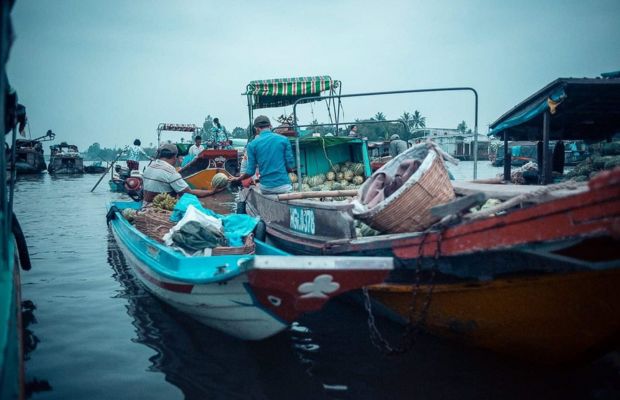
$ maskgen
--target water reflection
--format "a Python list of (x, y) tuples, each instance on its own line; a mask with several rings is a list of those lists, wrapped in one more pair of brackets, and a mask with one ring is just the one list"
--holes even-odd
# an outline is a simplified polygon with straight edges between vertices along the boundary
[[(23, 342), (24, 358), (24, 362), (30, 360), (30, 356), (33, 351), (36, 350), (37, 346), (40, 341), (39, 339), (30, 328), (31, 325), (37, 323), (36, 317), (33, 310), (37, 310), (35, 304), (29, 300), (23, 300), (22, 305)], [(25, 382), (25, 394), (27, 398), (31, 398), (33, 394), (41, 392), (51, 391), (52, 387), (48, 381), (44, 379), (41, 380), (35, 377), (32, 377)]]
[(152, 349), (156, 353), (149, 360), (151, 364), (150, 370), (164, 373), (167, 381), (179, 388), (187, 399), (222, 398), (290, 399), (323, 398), (322, 386), (317, 382), (308, 381), (304, 368), (296, 362), (294, 353), (290, 351), (289, 341), (286, 332), (263, 342), (243, 342), (202, 325), (158, 300), (147, 292), (133, 274), (111, 233), (108, 237), (108, 262), (113, 270), (113, 276), (120, 284), (122, 289), (117, 296), (127, 300), (127, 312), (132, 317), (137, 336), (135, 341)]

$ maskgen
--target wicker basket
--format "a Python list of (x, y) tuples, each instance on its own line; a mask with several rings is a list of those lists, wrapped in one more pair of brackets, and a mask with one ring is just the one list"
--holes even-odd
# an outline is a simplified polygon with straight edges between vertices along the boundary
[(255, 254), (255, 243), (253, 239), (253, 235), (251, 234), (245, 237), (244, 246), (234, 247), (224, 247), (222, 246), (213, 248), (212, 255), (226, 255), (249, 254)]
[(363, 213), (356, 214), (356, 218), (361, 220), (371, 227), (382, 232), (393, 233), (414, 232), (423, 230), (439, 220), (438, 218), (431, 215), (431, 208), (437, 205), (446, 203), (454, 199), (455, 194), (446, 169), (440, 155), (436, 154), (427, 170), (422, 173), (417, 182), (402, 191), (398, 191), (378, 205)]
[[(151, 207), (149, 207), (144, 210), (136, 213), (134, 220), (134, 225), (138, 230), (161, 243), (163, 243), (163, 237), (177, 223), (168, 220), (173, 212)], [(245, 238), (243, 246), (233, 247), (229, 247), (221, 246), (213, 248), (212, 255), (254, 254), (255, 250), (255, 244), (252, 233)]]
[(171, 211), (164, 210), (152, 207), (147, 208), (137, 212), (134, 218), (134, 225), (139, 231), (163, 244), (163, 237), (176, 223), (169, 220), (172, 213)]

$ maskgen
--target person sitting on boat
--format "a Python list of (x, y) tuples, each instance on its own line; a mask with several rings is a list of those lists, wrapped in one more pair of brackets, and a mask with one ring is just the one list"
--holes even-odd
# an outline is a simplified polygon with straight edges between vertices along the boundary
[(407, 143), (403, 140), (399, 138), (401, 137), (397, 134), (393, 134), (390, 138), (389, 152), (391, 157), (394, 157), (403, 152), (407, 150)]
[(351, 125), (350, 130), (348, 136), (351, 137), (359, 137), (359, 134), (357, 130), (357, 125)]
[(127, 166), (130, 171), (135, 170), (139, 170), (139, 166), (140, 156), (143, 155), (149, 159), (151, 158), (141, 147), (141, 142), (139, 139), (135, 139), (132, 146), (127, 150)]
[(202, 137), (198, 135), (198, 136), (195, 137), (195, 144), (190, 147), (188, 151), (188, 154), (195, 157), (196, 156), (201, 153), (204, 149), (204, 148), (201, 143), (202, 141)]
[(160, 146), (157, 152), (156, 160), (148, 165), (143, 174), (144, 189), (143, 198), (145, 203), (151, 202), (157, 194), (163, 193), (167, 193), (173, 196), (185, 193), (190, 193), (200, 197), (204, 197), (212, 195), (224, 189), (220, 188), (215, 190), (191, 189), (174, 167), (177, 158), (178, 152), (176, 145), (172, 144), (165, 144)]
[(259, 189), (262, 194), (277, 194), (286, 193), (292, 190), (292, 187), (288, 172), (294, 172), (294, 161), (291, 144), (287, 138), (271, 131), (272, 126), (268, 117), (260, 115), (254, 121), (254, 127), (258, 136), (247, 145), (247, 162), (245, 171), (238, 177), (230, 179), (233, 181), (241, 181), (252, 176), (258, 167), (260, 174), (260, 184)]

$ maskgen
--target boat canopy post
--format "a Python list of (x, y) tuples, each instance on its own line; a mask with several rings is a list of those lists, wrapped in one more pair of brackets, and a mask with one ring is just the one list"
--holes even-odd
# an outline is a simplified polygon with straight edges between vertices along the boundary
[(508, 132), (506, 129), (503, 136), (504, 138), (504, 150), (503, 148), (504, 156), (504, 170), (503, 177), (504, 181), (509, 182), (511, 178), (511, 152), (509, 151), (508, 142)]
[[(407, 90), (374, 92), (372, 92), (339, 95), (321, 96), (311, 96), (298, 98), (293, 104), (293, 118), (294, 116), (293, 126), (296, 133), (297, 159), (297, 168), (299, 173), (300, 166), (299, 143), (299, 127), (297, 124), (297, 117), (296, 110), (298, 104), (303, 103), (332, 98), (336, 98), (340, 101), (341, 98), (354, 97), (361, 97), (398, 94), (424, 93), (450, 91), (469, 91), (473, 92), (475, 99), (475, 123), (474, 121), (475, 130), (477, 133), (478, 119), (478, 95), (476, 90), (470, 87), (451, 87), (447, 88), (414, 89)], [(476, 165), (474, 168), (474, 180), (476, 177)], [(477, 147), (477, 135), (475, 137), (476, 142), (475, 147)], [(299, 184), (299, 188), (301, 189), (301, 184)]]
[(476, 180), (477, 178), (477, 172), (478, 150), (478, 94), (474, 89), (475, 103), (475, 108), (474, 131), (474, 158), (473, 179)]
[(543, 135), (542, 160), (543, 167), (542, 170), (542, 184), (546, 185), (547, 184), (551, 183), (551, 159), (549, 149), (550, 120), (550, 113), (547, 109), (543, 114), (543, 127), (542, 131)]

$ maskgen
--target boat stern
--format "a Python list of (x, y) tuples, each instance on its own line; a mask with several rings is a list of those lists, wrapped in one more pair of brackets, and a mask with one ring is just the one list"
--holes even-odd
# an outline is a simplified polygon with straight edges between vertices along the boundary
[(281, 256), (256, 256), (253, 260), (248, 272), (248, 282), (255, 298), (265, 308), (287, 322), (292, 322), (304, 313), (319, 310), (331, 299), (343, 293), (369, 285), (383, 282), (393, 268), (393, 259), (389, 257), (308, 256), (285, 257)]

